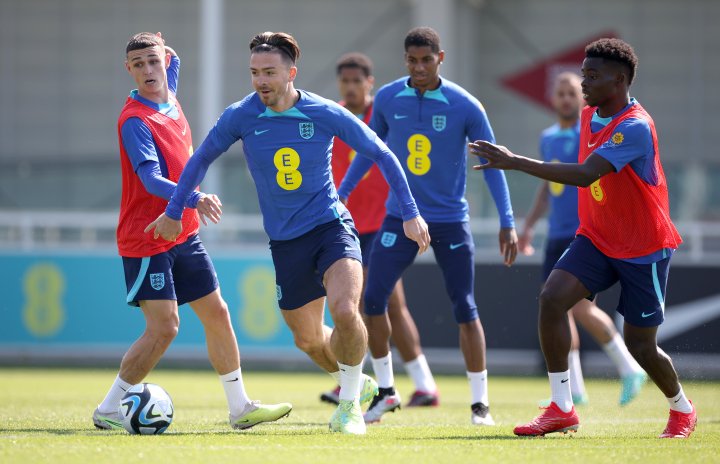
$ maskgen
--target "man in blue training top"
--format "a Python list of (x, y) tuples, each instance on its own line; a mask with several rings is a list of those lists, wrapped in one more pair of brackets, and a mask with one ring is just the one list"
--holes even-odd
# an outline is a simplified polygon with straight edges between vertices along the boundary
[[(405, 39), (405, 61), (410, 75), (383, 86), (376, 95), (374, 111), (370, 126), (402, 160), (402, 164), (421, 213), (428, 222), (436, 259), (442, 270), (448, 295), (452, 300), (455, 318), (460, 327), (460, 345), (464, 356), (471, 389), (471, 422), (477, 425), (494, 425), (489, 409), (484, 335), (474, 296), (474, 244), (469, 227), (468, 205), (465, 198), (466, 180), (466, 140), (480, 136), (495, 139), (483, 107), (478, 100), (456, 84), (440, 77), (439, 68), (444, 58), (437, 32), (427, 26), (410, 30)], [(365, 309), (372, 360), (380, 391), (365, 415), (366, 422), (378, 422), (385, 412), (394, 411), (402, 402), (395, 391), (389, 342), (391, 327), (387, 314), (388, 297), (404, 270), (413, 262), (418, 251), (418, 246), (402, 236), (401, 213), (393, 191), (387, 201), (387, 216), (378, 235), (371, 256), (365, 296)], [(517, 251), (517, 240), (509, 194), (504, 174), (497, 170), (490, 170), (485, 177), (499, 212), (501, 228), (499, 235), (500, 249), (507, 266), (513, 264)], [(338, 190), (340, 197), (345, 199), (370, 166), (371, 161), (357, 156)]]
[[(336, 379), (341, 386), (339, 406), (330, 420), (330, 430), (352, 434), (364, 434), (366, 430), (359, 403), (372, 399), (377, 392), (377, 383), (362, 374), (362, 363), (367, 347), (367, 332), (359, 313), (359, 301), (363, 279), (359, 243), (352, 219), (337, 195), (331, 173), (331, 152), (333, 136), (338, 136), (360, 153), (372, 158), (380, 167), (395, 195), (406, 235), (425, 252), (430, 241), (427, 226), (419, 213), (398, 160), (375, 134), (352, 114), (336, 103), (308, 92), (296, 90), (293, 83), (297, 73), (295, 64), (301, 53), (294, 37), (284, 33), (265, 32), (254, 37), (250, 43), (250, 69), (255, 92), (227, 108), (187, 165), (165, 213), (147, 227), (146, 232), (155, 228), (154, 235), (172, 241), (182, 232), (180, 218), (187, 198), (203, 178), (210, 164), (238, 140), (242, 138), (250, 172), (254, 179), (275, 266), (278, 302), (286, 322), (294, 334), (296, 345)], [(335, 325), (333, 330), (323, 324), (325, 296)]]

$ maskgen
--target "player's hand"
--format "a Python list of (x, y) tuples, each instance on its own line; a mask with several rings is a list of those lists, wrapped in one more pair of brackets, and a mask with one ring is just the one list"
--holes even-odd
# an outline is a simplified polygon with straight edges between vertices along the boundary
[(501, 228), (499, 234), (499, 238), (500, 252), (503, 257), (505, 265), (509, 267), (513, 264), (516, 258), (518, 249), (518, 240), (516, 232), (514, 228)]
[(339, 197), (339, 201), (345, 206), (347, 206), (348, 202), (348, 198)]
[(505, 170), (510, 169), (514, 169), (514, 163), (515, 155), (504, 146), (496, 145), (486, 141), (478, 140), (468, 144), (470, 153), (478, 156), (488, 161), (486, 164), (474, 165), (473, 170), (480, 170), (492, 168)]
[(427, 224), (421, 216), (416, 216), (416, 217), (403, 222), (403, 228), (406, 236), (417, 243), (419, 247), (419, 254), (423, 254), (428, 248), (430, 244), (430, 237)]
[(147, 233), (153, 230), (153, 238), (157, 239), (159, 236), (168, 241), (173, 242), (176, 240), (182, 231), (182, 222), (179, 220), (174, 220), (166, 216), (163, 212), (159, 217), (145, 228), (144, 232)]
[(532, 256), (535, 252), (535, 250), (531, 243), (533, 239), (534, 234), (531, 229), (525, 229), (518, 237), (518, 251), (526, 256)]
[(214, 194), (205, 194), (198, 202), (196, 206), (197, 211), (203, 224), (207, 226), (208, 225), (206, 218), (216, 224), (219, 222), (222, 214), (222, 204), (218, 196)]

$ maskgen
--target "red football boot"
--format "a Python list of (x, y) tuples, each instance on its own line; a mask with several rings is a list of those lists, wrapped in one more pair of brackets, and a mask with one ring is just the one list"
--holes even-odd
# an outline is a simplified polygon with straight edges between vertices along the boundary
[(689, 413), (683, 413), (678, 411), (670, 410), (668, 422), (664, 431), (659, 437), (662, 438), (688, 438), (695, 429), (697, 420), (697, 412), (693, 404), (693, 410)]
[(553, 401), (543, 412), (529, 423), (515, 427), (514, 430), (515, 435), (522, 436), (544, 436), (545, 434), (559, 432), (564, 433), (577, 431), (579, 427), (579, 419), (573, 406), (570, 412), (564, 413)]
[(412, 395), (410, 400), (406, 405), (406, 407), (434, 407), (439, 405), (439, 395), (436, 390), (436, 392), (427, 392), (416, 390)]

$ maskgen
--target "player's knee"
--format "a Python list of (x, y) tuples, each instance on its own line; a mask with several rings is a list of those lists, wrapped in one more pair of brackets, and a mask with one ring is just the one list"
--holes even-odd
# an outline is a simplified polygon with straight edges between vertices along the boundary
[(559, 292), (555, 289), (551, 287), (544, 286), (539, 296), (539, 305), (541, 311), (565, 311), (569, 309), (565, 307), (563, 300)]
[(305, 334), (296, 334), (294, 338), (295, 344), (297, 348), (304, 352), (309, 354), (319, 352), (324, 349), (325, 341), (324, 336), (320, 336)]
[(635, 359), (642, 365), (646, 362), (651, 360), (657, 357), (658, 352), (656, 343), (643, 340), (629, 338), (625, 340), (628, 350)]
[(341, 331), (349, 329), (357, 325), (359, 320), (362, 324), (358, 308), (353, 307), (353, 305), (346, 304), (336, 307), (332, 314), (335, 327), (341, 330)]
[(166, 346), (170, 344), (176, 337), (179, 331), (179, 318), (168, 318), (153, 325), (148, 331), (155, 341)]

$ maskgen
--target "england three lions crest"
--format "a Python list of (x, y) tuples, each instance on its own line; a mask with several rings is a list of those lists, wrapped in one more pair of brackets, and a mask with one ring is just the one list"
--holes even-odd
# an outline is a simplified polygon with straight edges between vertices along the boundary
[(151, 273), (149, 276), (151, 287), (155, 290), (160, 290), (164, 288), (165, 284), (165, 278), (164, 273)]
[(299, 124), (299, 128), (300, 136), (304, 139), (309, 139), (313, 137), (314, 133), (314, 126), (313, 122), (300, 122)]
[(435, 130), (439, 132), (445, 129), (446, 125), (446, 116), (444, 115), (433, 115), (432, 120), (432, 125)]

